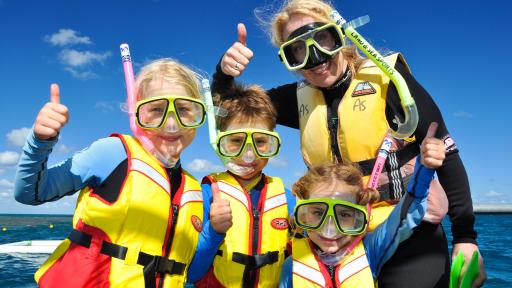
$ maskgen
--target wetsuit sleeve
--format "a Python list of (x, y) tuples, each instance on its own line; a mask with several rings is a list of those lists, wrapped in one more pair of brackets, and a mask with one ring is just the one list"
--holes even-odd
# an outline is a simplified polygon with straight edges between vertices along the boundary
[(292, 272), (293, 266), (292, 257), (287, 257), (284, 262), (282, 267), (280, 280), (279, 287), (280, 288), (291, 288), (292, 286)]
[(15, 198), (18, 202), (31, 205), (37, 205), (56, 200), (61, 198), (66, 195), (70, 195), (88, 185), (96, 186), (102, 183), (121, 162), (125, 160), (127, 156), (120, 138), (112, 137), (101, 139), (95, 142), (89, 147), (77, 153), (70, 158), (55, 165), (47, 167), (48, 158), (57, 142), (57, 140), (47, 141), (38, 140), (31, 131), (22, 152), (15, 177), (15, 186), (14, 190)]
[(287, 202), (288, 210), (289, 217), (292, 218), (294, 213), (294, 209), (296, 205), (296, 198), (288, 188), (285, 188), (285, 193)]
[[(297, 92), (297, 83), (293, 83), (266, 90), (273, 103), (277, 111), (277, 124), (283, 125), (295, 129), (299, 129), (299, 113), (296, 90)], [(234, 78), (231, 76), (223, 73), (220, 67), (220, 60), (216, 67), (216, 71), (213, 76), (212, 89), (212, 93), (220, 95), (221, 99), (225, 95), (225, 91), (229, 90), (235, 82)]]
[(199, 236), (197, 247), (193, 258), (191, 264), (188, 269), (188, 275), (187, 282), (192, 283), (196, 282), (202, 278), (208, 271), (212, 264), (217, 251), (222, 241), (224, 240), (225, 234), (220, 234), (215, 231), (211, 225), (209, 217), (210, 213), (210, 205), (212, 201), (212, 193), (210, 184), (202, 184), (203, 204), (204, 202), (203, 225), (202, 230)]
[(408, 186), (407, 193), (395, 207), (389, 217), (373, 231), (367, 234), (363, 240), (372, 273), (375, 279), (376, 279), (384, 263), (391, 258), (400, 243), (411, 236), (414, 228), (420, 224), (426, 212), (427, 199), (430, 182), (433, 178), (435, 170), (424, 167), (419, 161), (419, 156), (418, 156), (413, 177)]
[[(445, 142), (446, 152), (446, 158), (441, 167), (436, 170), (440, 182), (447, 195), (449, 202), (449, 214), (452, 224), (451, 228), (453, 237), (453, 243), (471, 243), (476, 244), (476, 240), (477, 234), (474, 228), (475, 217), (474, 216), (469, 183), (465, 168), (461, 159), (457, 148), (449, 133), (439, 109), (429, 94), (416, 80), (408, 71), (402, 63), (398, 62), (395, 67), (402, 75), (407, 83), (418, 109), (419, 117), (419, 122), (415, 134), (417, 146), (422, 142), (428, 130), (430, 123), (436, 121), (439, 125), (436, 136)], [(403, 118), (403, 113), (400, 107), (400, 100), (396, 89), (392, 83), (388, 89), (387, 100), (386, 113), (388, 121), (393, 128), (396, 129), (396, 124), (392, 123), (393, 115), (398, 115)]]

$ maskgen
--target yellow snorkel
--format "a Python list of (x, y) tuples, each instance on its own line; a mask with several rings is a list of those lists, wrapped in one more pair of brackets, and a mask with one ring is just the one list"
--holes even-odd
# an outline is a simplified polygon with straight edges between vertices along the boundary
[(401, 101), (401, 105), (405, 116), (404, 122), (400, 122), (398, 118), (395, 119), (399, 129), (395, 131), (391, 130), (390, 134), (395, 138), (404, 139), (410, 137), (416, 129), (419, 119), (416, 105), (414, 100), (411, 95), (407, 85), (405, 81), (398, 71), (397, 71), (386, 62), (383, 56), (364, 39), (355, 29), (355, 28), (363, 25), (369, 22), (369, 16), (363, 16), (349, 22), (347, 22), (335, 9), (329, 15), (334, 22), (341, 27), (345, 36), (346, 36), (378, 67), (389, 77), (397, 89)]

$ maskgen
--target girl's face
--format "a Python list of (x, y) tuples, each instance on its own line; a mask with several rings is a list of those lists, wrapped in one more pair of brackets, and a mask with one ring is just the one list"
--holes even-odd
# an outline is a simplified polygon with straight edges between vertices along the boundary
[[(330, 87), (343, 75), (347, 67), (347, 62), (340, 51), (332, 58), (326, 62), (313, 68), (306, 70), (301, 68), (299, 72), (308, 82), (315, 86), (323, 88)], [(286, 41), (291, 33), (301, 27), (319, 21), (313, 18), (313, 17), (301, 14), (292, 14), (283, 29), (283, 36)]]
[[(316, 231), (308, 231), (309, 238), (323, 251), (329, 253), (335, 253), (349, 244), (355, 237), (345, 235), (338, 231), (334, 219), (326, 219), (323, 227)], [(359, 187), (349, 185), (342, 181), (337, 181), (333, 183), (322, 183), (314, 187), (310, 193), (309, 199), (320, 198), (328, 198), (342, 200), (357, 203), (357, 194), (359, 190)], [(325, 230), (326, 232), (329, 228), (331, 231), (335, 231), (338, 233), (328, 233), (335, 236), (326, 236)]]
[[(245, 175), (237, 175), (244, 180), (250, 180), (260, 175), (263, 169), (267, 164), (270, 158), (260, 158), (253, 149), (255, 148), (248, 144), (244, 149), (239, 157), (232, 158), (232, 162), (237, 165), (246, 168), (250, 168), (247, 170), (253, 171)], [(227, 125), (226, 131), (234, 130), (239, 129), (260, 129), (269, 131), (273, 131), (270, 127), (261, 121), (254, 120), (248, 122), (244, 120), (243, 122), (240, 118), (235, 118)], [(247, 161), (247, 159), (254, 159), (251, 161)]]
[[(146, 130), (146, 134), (153, 144), (156, 150), (160, 155), (161, 157), (173, 159), (176, 161), (179, 159), (181, 153), (186, 147), (190, 145), (196, 134), (196, 129), (192, 128), (182, 128), (177, 121), (175, 113), (171, 112), (161, 128), (154, 130)], [(183, 86), (178, 83), (174, 83), (159, 79), (155, 79), (148, 84), (145, 95), (143, 95), (143, 99), (152, 98), (152, 97), (169, 95), (182, 96), (191, 96)]]

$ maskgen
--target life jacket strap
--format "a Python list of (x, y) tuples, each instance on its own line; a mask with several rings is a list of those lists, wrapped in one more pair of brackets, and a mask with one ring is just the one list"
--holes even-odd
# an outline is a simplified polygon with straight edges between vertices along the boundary
[(279, 251), (271, 251), (264, 254), (252, 255), (247, 255), (242, 253), (234, 252), (232, 256), (232, 261), (244, 265), (249, 270), (255, 270), (260, 268), (263, 266), (272, 264), (278, 261)]
[(279, 257), (279, 251), (270, 251), (264, 254), (248, 255), (238, 252), (234, 252), (232, 256), (232, 261), (241, 264), (245, 266), (243, 278), (243, 283), (242, 287), (253, 287), (256, 280), (256, 270), (266, 265), (272, 264), (278, 261)]
[[(186, 264), (178, 262), (174, 260), (170, 260), (159, 255), (153, 255), (140, 251), (138, 257), (137, 264), (138, 264), (144, 267), (143, 269), (146, 288), (154, 288), (156, 284), (156, 274), (158, 273), (174, 275), (183, 275), (185, 270)], [(100, 253), (112, 257), (122, 260), (125, 260), (128, 249), (129, 248), (105, 241), (103, 241)], [(90, 247), (92, 236), (87, 233), (75, 229), (71, 231), (68, 237), (70, 241), (78, 245), (88, 248)]]

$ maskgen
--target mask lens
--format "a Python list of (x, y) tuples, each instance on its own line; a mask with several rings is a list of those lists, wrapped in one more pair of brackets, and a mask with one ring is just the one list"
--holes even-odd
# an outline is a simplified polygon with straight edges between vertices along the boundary
[(256, 132), (252, 134), (253, 145), (254, 145), (256, 149), (258, 154), (263, 157), (270, 157), (276, 155), (278, 151), (279, 145), (279, 140), (276, 136), (268, 134)]
[(185, 99), (175, 99), (174, 104), (176, 113), (181, 123), (185, 127), (195, 127), (200, 125), (204, 117), (204, 113), (205, 113), (204, 109), (202, 105), (196, 102)]
[(340, 204), (336, 204), (334, 207), (334, 211), (336, 218), (337, 224), (338, 222), (339, 227), (343, 233), (350, 234), (359, 234), (364, 230), (366, 222), (366, 217), (363, 211), (357, 209), (353, 207)]
[(330, 26), (319, 30), (315, 32), (313, 36), (313, 40), (321, 47), (324, 49), (332, 52), (342, 47), (342, 44), (341, 37), (338, 32), (334, 26)]
[(138, 107), (137, 116), (140, 125), (145, 128), (157, 128), (162, 124), (168, 108), (168, 103), (169, 103), (167, 99), (159, 99), (142, 104)]
[(299, 227), (306, 229), (317, 229), (321, 224), (327, 213), (328, 209), (328, 204), (324, 203), (308, 203), (299, 205), (296, 209), (296, 221)]
[(306, 59), (307, 53), (306, 41), (299, 39), (295, 41), (290, 43), (283, 47), (284, 54), (287, 61), (290, 67), (295, 67), (300, 65), (304, 63)]
[(240, 153), (244, 146), (246, 141), (246, 137), (247, 137), (246, 133), (240, 132), (239, 133), (235, 133), (222, 136), (219, 140), (219, 150), (222, 155), (228, 157), (234, 157), (238, 155)]

